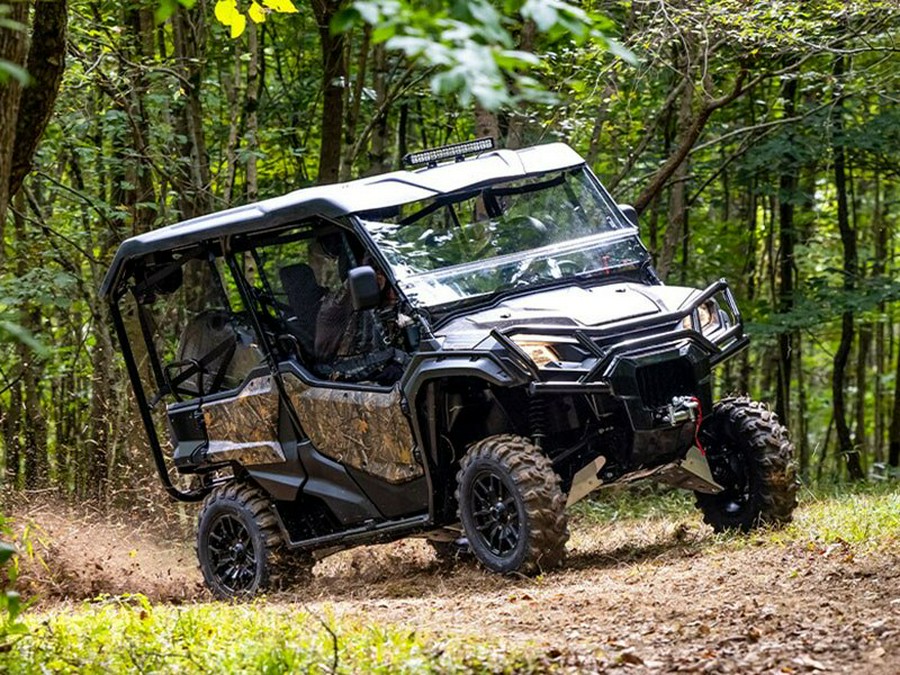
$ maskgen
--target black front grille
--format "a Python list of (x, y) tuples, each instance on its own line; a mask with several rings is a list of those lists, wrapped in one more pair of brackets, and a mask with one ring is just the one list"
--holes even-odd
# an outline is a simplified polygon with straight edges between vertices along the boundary
[(677, 359), (655, 364), (637, 367), (636, 374), (639, 390), (644, 406), (648, 408), (656, 408), (669, 404), (674, 396), (690, 396), (696, 394), (697, 385), (691, 363), (686, 359)]

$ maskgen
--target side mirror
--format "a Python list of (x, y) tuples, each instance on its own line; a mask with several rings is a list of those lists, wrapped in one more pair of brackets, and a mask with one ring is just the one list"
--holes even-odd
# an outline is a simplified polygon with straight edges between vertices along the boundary
[(380, 290), (374, 269), (368, 265), (350, 269), (347, 280), (354, 310), (365, 310), (377, 307), (380, 300)]
[(618, 207), (623, 214), (630, 223), (636, 227), (638, 227), (638, 214), (635, 208), (628, 204), (618, 204)]

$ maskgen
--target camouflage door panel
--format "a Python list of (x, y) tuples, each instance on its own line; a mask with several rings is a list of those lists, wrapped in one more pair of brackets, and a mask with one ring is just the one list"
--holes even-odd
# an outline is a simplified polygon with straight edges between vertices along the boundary
[(379, 392), (308, 386), (293, 375), (286, 375), (285, 381), (286, 390), (299, 418), (304, 431), (318, 451), (334, 460), (394, 483), (401, 483), (421, 476), (424, 471), (413, 455), (414, 443), (408, 420), (401, 410), (399, 390), (395, 388), (389, 392)]
[(209, 440), (208, 459), (212, 461), (238, 461), (245, 465), (267, 464), (286, 461), (278, 437), (279, 393), (271, 376), (264, 376), (250, 381), (236, 396), (203, 404), (202, 410)]

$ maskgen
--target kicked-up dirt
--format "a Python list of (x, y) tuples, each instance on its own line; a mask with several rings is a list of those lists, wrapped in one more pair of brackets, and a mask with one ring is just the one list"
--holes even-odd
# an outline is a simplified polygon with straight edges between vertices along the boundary
[[(317, 563), (313, 578), (270, 596), (269, 602), (290, 604), (315, 613), (352, 616), (356, 621), (400, 625), (438, 638), (475, 637), (534, 651), (543, 663), (573, 672), (850, 673), (900, 673), (900, 546), (862, 556), (847, 544), (772, 544), (765, 537), (719, 539), (695, 517), (601, 525), (573, 522), (566, 568), (534, 578), (504, 577), (482, 571), (472, 561), (460, 561), (451, 567), (437, 563), (427, 543), (416, 539), (347, 551)], [(143, 593), (156, 602), (180, 603), (210, 600), (201, 585), (190, 540), (183, 528), (173, 527), (171, 537), (56, 508), (38, 508), (30, 513), (30, 535), (37, 555), (23, 566), (23, 592), (37, 595), (45, 606), (57, 601), (91, 598), (101, 594)]]

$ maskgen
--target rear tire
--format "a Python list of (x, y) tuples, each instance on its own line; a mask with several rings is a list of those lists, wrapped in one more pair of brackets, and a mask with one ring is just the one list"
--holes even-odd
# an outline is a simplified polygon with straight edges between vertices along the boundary
[(533, 443), (524, 438), (512, 435), (495, 435), (473, 444), (461, 461), (456, 495), (459, 506), (459, 516), (470, 547), (477, 558), (488, 569), (503, 573), (519, 572), (529, 574), (549, 570), (560, 566), (565, 558), (565, 546), (568, 536), (565, 502), (559, 479), (550, 462)]
[(704, 515), (704, 520), (718, 532), (730, 530), (748, 531), (761, 525), (786, 523), (790, 521), (797, 502), (798, 482), (793, 459), (794, 449), (786, 429), (766, 406), (747, 397), (729, 397), (717, 403), (712, 414), (704, 420), (700, 435), (714, 479), (726, 489), (717, 494), (696, 493), (696, 503)]
[(268, 498), (260, 491), (248, 485), (233, 483), (215, 488), (203, 501), (198, 520), (197, 553), (205, 583), (217, 598), (224, 599), (248, 598), (277, 586), (276, 582), (292, 579), (311, 569), (312, 561), (306, 556), (292, 554), (284, 550), (276, 518)]

